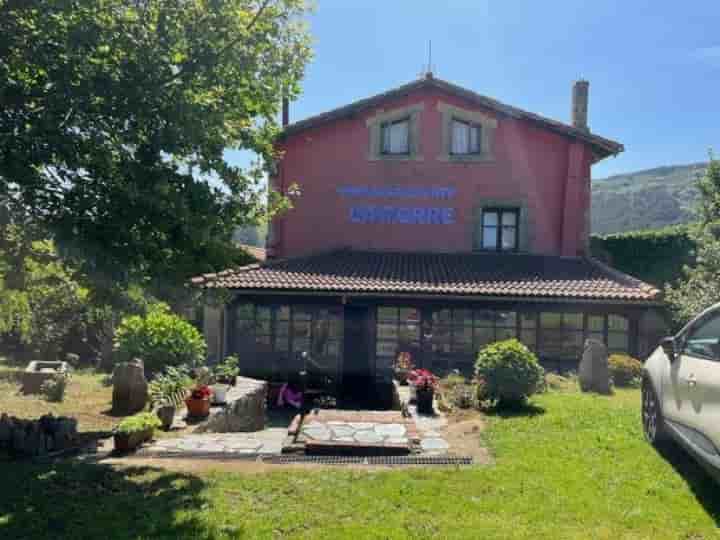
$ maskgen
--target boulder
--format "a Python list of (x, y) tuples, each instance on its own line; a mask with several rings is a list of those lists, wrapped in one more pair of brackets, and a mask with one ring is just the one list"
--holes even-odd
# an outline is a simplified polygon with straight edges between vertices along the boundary
[(226, 403), (219, 407), (212, 407), (208, 419), (196, 428), (195, 432), (253, 432), (263, 430), (266, 422), (266, 408), (268, 387), (267, 382), (244, 377), (237, 377), (235, 386), (230, 388), (226, 397)]
[(608, 364), (608, 352), (606, 347), (602, 342), (592, 339), (587, 339), (585, 345), (581, 361), (579, 367), (579, 379), (580, 387), (583, 392), (595, 392), (603, 394), (611, 394)]
[(129, 415), (142, 411), (145, 407), (148, 399), (148, 384), (144, 372), (144, 366), (142, 360), (136, 359), (127, 363), (120, 363), (115, 366), (112, 377), (113, 381), (112, 409), (115, 414)]

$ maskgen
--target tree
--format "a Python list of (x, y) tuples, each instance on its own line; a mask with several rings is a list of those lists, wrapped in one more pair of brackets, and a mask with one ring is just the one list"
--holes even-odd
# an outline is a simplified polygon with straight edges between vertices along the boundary
[[(233, 231), (283, 207), (283, 198), (261, 189), (265, 172), (275, 159), (272, 143), (278, 132), (276, 118), (282, 97), (295, 98), (309, 53), (309, 38), (299, 19), (307, 11), (301, 0), (0, 0), (0, 198), (31, 213), (32, 220), (50, 232), (64, 257), (77, 261), (86, 275), (112, 283), (139, 282), (171, 296), (170, 286), (184, 283), (189, 276), (245, 262), (247, 256), (230, 242)], [(259, 156), (258, 163), (244, 170), (230, 164), (223, 157), (227, 148), (251, 150)]]
[(691, 237), (697, 245), (695, 266), (690, 267), (686, 266), (683, 270), (683, 276), (676, 285), (671, 285), (666, 288), (666, 297), (671, 306), (677, 324), (683, 324), (703, 310), (720, 300), (720, 162), (714, 159), (711, 153), (708, 167), (704, 175), (696, 181), (700, 196), (697, 209), (698, 221), (691, 229)]

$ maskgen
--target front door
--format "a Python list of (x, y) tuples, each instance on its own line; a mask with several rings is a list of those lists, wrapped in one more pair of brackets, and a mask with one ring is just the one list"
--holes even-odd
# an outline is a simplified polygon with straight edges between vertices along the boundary
[(372, 399), (373, 379), (374, 374), (371, 367), (370, 332), (370, 325), (369, 308), (364, 306), (345, 306), (343, 376), (342, 400), (362, 405)]

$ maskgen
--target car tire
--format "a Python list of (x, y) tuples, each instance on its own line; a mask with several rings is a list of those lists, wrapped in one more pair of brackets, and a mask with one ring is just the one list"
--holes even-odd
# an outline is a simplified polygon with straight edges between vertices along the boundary
[(643, 378), (641, 391), (642, 395), (642, 412), (641, 410), (643, 432), (646, 440), (654, 446), (659, 447), (668, 441), (668, 435), (663, 416), (659, 399), (649, 378)]

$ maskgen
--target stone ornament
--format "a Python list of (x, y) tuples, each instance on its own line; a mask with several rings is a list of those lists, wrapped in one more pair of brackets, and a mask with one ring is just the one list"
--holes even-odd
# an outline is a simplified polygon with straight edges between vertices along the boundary
[(611, 394), (608, 364), (608, 352), (606, 346), (601, 342), (594, 339), (587, 339), (585, 345), (581, 361), (579, 367), (579, 379), (580, 387), (583, 392), (596, 392), (602, 394)]
[(148, 383), (145, 377), (143, 361), (139, 359), (135, 359), (130, 362), (117, 364), (114, 369), (112, 378), (113, 382), (112, 409), (114, 413), (124, 415), (131, 415), (141, 411), (145, 408), (148, 400)]

